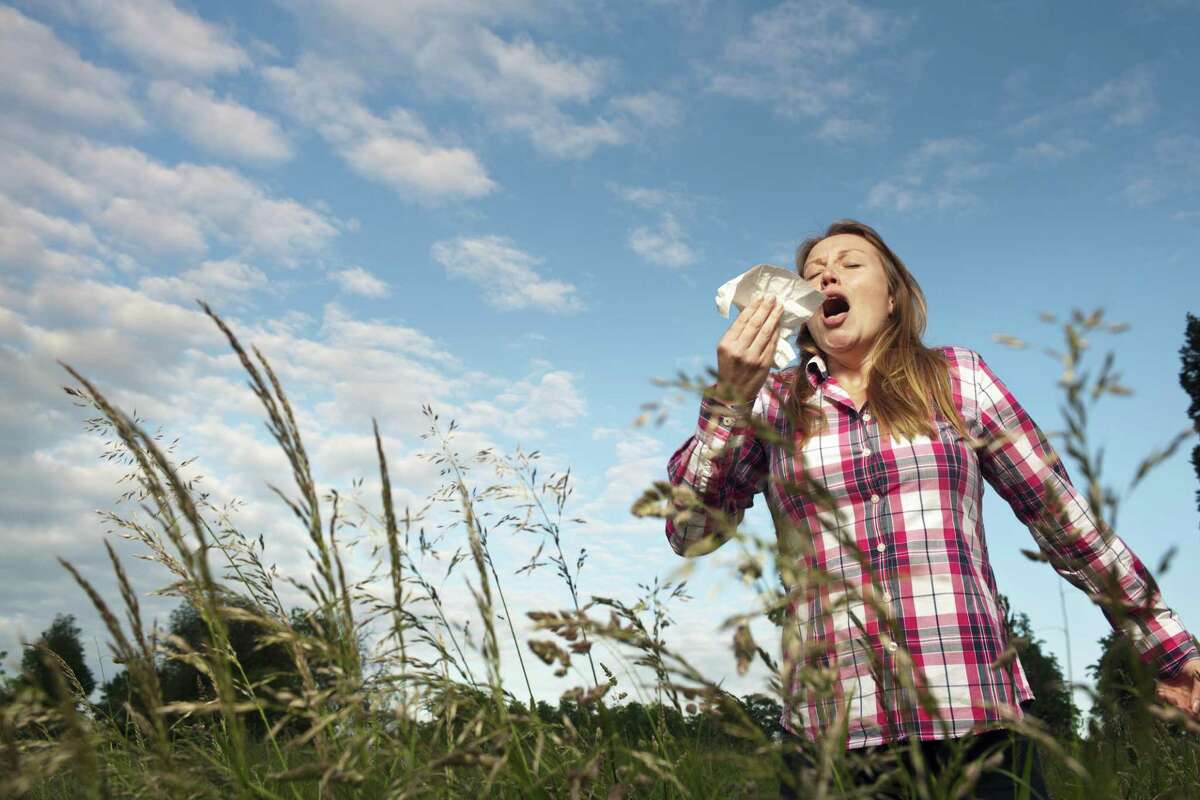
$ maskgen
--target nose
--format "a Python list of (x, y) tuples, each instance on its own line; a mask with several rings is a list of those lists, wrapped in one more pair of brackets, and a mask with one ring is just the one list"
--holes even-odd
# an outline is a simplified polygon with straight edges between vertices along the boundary
[(823, 291), (829, 284), (838, 282), (837, 277), (831, 269), (825, 269), (821, 274), (819, 286)]

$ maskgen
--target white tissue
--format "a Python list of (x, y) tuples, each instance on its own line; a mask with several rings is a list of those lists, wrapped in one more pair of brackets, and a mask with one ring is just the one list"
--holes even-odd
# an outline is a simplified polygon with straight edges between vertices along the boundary
[(797, 353), (790, 341), (804, 324), (821, 306), (825, 299), (824, 295), (809, 284), (793, 271), (765, 264), (759, 264), (725, 283), (718, 289), (715, 300), (717, 308), (723, 317), (728, 318), (731, 304), (741, 310), (752, 303), (758, 296), (772, 296), (784, 306), (780, 320), (780, 333), (774, 358), (775, 367), (782, 369), (797, 357)]

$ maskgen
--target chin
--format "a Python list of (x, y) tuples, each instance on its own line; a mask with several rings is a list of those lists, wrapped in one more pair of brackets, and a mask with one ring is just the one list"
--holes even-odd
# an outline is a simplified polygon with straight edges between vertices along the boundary
[(836, 352), (845, 351), (853, 348), (858, 340), (855, 337), (834, 335), (826, 337), (822, 348), (827, 352)]

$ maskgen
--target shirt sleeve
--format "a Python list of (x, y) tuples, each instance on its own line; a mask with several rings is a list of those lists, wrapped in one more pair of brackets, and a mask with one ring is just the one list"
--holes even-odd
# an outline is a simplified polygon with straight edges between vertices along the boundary
[(1188, 659), (1198, 657), (1195, 643), (1176, 614), (1164, 605), (1157, 584), (1137, 556), (1115, 532), (1100, 530), (1087, 502), (1071, 482), (1066, 469), (1040, 429), (978, 354), (971, 353), (971, 368), (979, 421), (985, 443), (978, 453), (984, 477), (1010, 505), (1017, 516), (1028, 528), (1056, 571), (1074, 585), (1096, 598), (1113, 598), (1123, 612), (1101, 603), (1101, 609), (1112, 625), (1129, 635), (1143, 661), (1155, 665), (1161, 677), (1173, 677)]
[(693, 435), (673, 454), (668, 463), (668, 480), (674, 488), (684, 487), (694, 494), (695, 502), (677, 492), (673, 504), (673, 513), (666, 519), (666, 535), (671, 548), (680, 555), (700, 555), (711, 551), (728, 540), (725, 532), (740, 524), (746, 508), (752, 507), (754, 495), (765, 488), (769, 464), (766, 449), (756, 436), (751, 421), (755, 403), (724, 404), (706, 395), (701, 401), (698, 425)]

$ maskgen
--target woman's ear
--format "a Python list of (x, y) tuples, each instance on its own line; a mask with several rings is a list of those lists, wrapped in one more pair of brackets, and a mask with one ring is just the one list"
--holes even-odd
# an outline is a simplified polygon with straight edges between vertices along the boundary
[(889, 317), (893, 315), (895, 309), (894, 308), (895, 305), (893, 296), (889, 294), (889, 308), (888, 315)]

